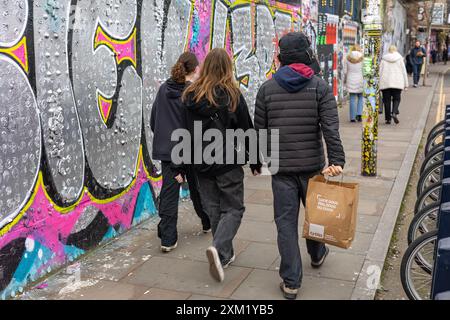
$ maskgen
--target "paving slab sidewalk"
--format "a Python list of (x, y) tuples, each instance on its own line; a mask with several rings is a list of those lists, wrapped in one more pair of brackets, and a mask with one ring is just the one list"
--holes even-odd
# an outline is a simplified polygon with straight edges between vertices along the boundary
[[(126, 233), (110, 243), (90, 253), (68, 269), (64, 269), (44, 281), (47, 286), (42, 289), (30, 289), (18, 299), (268, 299), (282, 299), (278, 286), (280, 279), (278, 273), (279, 258), (276, 240), (276, 230), (273, 220), (272, 198), (270, 177), (252, 177), (247, 169), (245, 181), (245, 198), (246, 212), (240, 229), (234, 243), (237, 257), (235, 262), (226, 272), (225, 282), (218, 284), (208, 274), (205, 250), (211, 243), (211, 235), (201, 233), (201, 226), (189, 202), (181, 202), (179, 222), (179, 247), (174, 251), (165, 255), (159, 251), (159, 240), (156, 235), (156, 221), (147, 221)], [(348, 122), (348, 105), (340, 109), (341, 133), (347, 160), (345, 171), (345, 180), (360, 183), (360, 198), (356, 239), (349, 250), (331, 247), (331, 251), (324, 266), (320, 270), (311, 269), (303, 238), (300, 242), (304, 264), (304, 280), (298, 299), (373, 299), (377, 287), (370, 285), (376, 282), (381, 272), (397, 216), (428, 111), (434, 87), (410, 88), (404, 95), (400, 108), (400, 125), (384, 125), (384, 115), (380, 115), (378, 151), (378, 177), (361, 177), (360, 172), (360, 150), (361, 124)], [(434, 85), (438, 77), (438, 69), (431, 69), (430, 83)]]

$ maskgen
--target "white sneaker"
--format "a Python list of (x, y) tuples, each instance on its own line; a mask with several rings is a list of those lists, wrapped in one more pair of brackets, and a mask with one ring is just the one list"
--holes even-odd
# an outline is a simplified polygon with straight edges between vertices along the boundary
[(235, 260), (235, 256), (233, 253), (233, 255), (227, 263), (223, 265), (223, 269), (225, 269), (229, 267)]
[(162, 246), (161, 244), (161, 251), (166, 253), (170, 252), (175, 249), (177, 248), (177, 241), (174, 245), (170, 246)]
[(221, 282), (224, 280), (224, 273), (222, 265), (216, 248), (212, 246), (211, 246), (206, 250), (206, 254), (209, 264), (209, 270), (211, 275), (216, 281)]

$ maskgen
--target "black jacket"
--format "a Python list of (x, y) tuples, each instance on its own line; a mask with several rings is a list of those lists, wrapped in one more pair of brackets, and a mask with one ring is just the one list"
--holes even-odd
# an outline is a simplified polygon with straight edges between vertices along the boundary
[(171, 141), (171, 136), (173, 131), (179, 128), (184, 128), (185, 124), (185, 111), (181, 99), (182, 94), (185, 88), (185, 84), (181, 84), (177, 83), (171, 79), (169, 79), (161, 85), (154, 101), (151, 113), (150, 125), (153, 132), (153, 145), (152, 156), (154, 160), (171, 161), (171, 154), (173, 146), (178, 142), (176, 141)]
[[(202, 156), (201, 163), (193, 162), (196, 170), (199, 174), (206, 174), (215, 176), (223, 174), (238, 166), (242, 166), (248, 159), (249, 145), (247, 139), (240, 147), (232, 148), (233, 155), (227, 153), (225, 129), (242, 129), (244, 132), (254, 128), (244, 97), (241, 95), (235, 112), (230, 112), (230, 98), (223, 90), (218, 89), (216, 94), (218, 107), (212, 106), (205, 98), (197, 103), (193, 99), (192, 95), (188, 96), (185, 103), (186, 109), (186, 128), (191, 132), (192, 146), (192, 158), (196, 154), (203, 154), (206, 147), (213, 142), (207, 141), (195, 141), (194, 124), (197, 120), (201, 125), (201, 137), (203, 137), (204, 132), (209, 129), (216, 129), (222, 132), (223, 142), (220, 149), (223, 153), (220, 161), (208, 164)], [(244, 163), (237, 160), (240, 159), (238, 154), (246, 158)], [(260, 164), (256, 164), (251, 168), (259, 168)], [(235, 159), (232, 162), (226, 159)], [(191, 161), (195, 161), (194, 157)]]
[[(254, 121), (256, 129), (279, 129), (279, 173), (294, 174), (309, 173), (321, 170), (326, 165), (322, 140), (323, 135), (327, 148), (329, 164), (344, 166), (345, 162), (345, 156), (339, 133), (339, 121), (336, 101), (331, 89), (327, 83), (319, 77), (307, 66), (300, 64), (282, 67), (273, 77), (262, 85), (257, 95)], [(269, 143), (267, 149), (271, 152)]]

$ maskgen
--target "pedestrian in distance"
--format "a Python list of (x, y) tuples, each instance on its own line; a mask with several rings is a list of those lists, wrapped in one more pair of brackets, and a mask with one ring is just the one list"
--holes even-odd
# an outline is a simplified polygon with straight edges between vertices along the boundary
[[(227, 139), (223, 138), (223, 147), (219, 156), (222, 161), (211, 161), (212, 159), (204, 158), (210, 142), (198, 141), (194, 138), (196, 134), (196, 126), (201, 128), (202, 137), (209, 129), (218, 130), (224, 138), (227, 130), (243, 130), (254, 129), (246, 102), (234, 77), (232, 61), (227, 52), (223, 49), (216, 48), (210, 51), (206, 57), (202, 66), (199, 79), (188, 87), (184, 93), (183, 98), (187, 111), (186, 122), (192, 141), (194, 159), (197, 151), (203, 156), (200, 163), (196, 162), (194, 166), (198, 175), (198, 181), (201, 198), (206, 212), (210, 218), (213, 237), (213, 243), (206, 251), (211, 276), (221, 283), (224, 279), (224, 271), (235, 259), (235, 253), (233, 247), (233, 240), (240, 226), (245, 209), (244, 204), (244, 172), (242, 167), (245, 163), (238, 163), (237, 148), (226, 148)], [(247, 152), (249, 145), (245, 144), (241, 151)], [(255, 170), (260, 170), (261, 165), (251, 166)], [(234, 162), (227, 161), (231, 158)]]
[(433, 48), (430, 52), (432, 63), (433, 64), (435, 64), (437, 60), (437, 54), (438, 54), (437, 50)]
[(424, 47), (422, 46), (420, 41), (416, 41), (415, 46), (410, 50), (410, 54), (409, 56), (411, 64), (413, 68), (413, 85), (416, 89), (418, 87), (423, 64), (424, 60), (425, 57), (426, 59), (426, 51)]
[(194, 53), (184, 52), (171, 70), (171, 77), (161, 85), (155, 99), (152, 109), (150, 122), (153, 133), (153, 146), (152, 155), (153, 159), (162, 161), (162, 185), (158, 212), (161, 219), (158, 225), (158, 236), (161, 240), (161, 250), (168, 253), (177, 247), (178, 235), (177, 230), (178, 208), (181, 183), (187, 180), (190, 192), (190, 196), (196, 213), (201, 220), (203, 232), (208, 233), (211, 229), (209, 218), (203, 208), (197, 188), (196, 175), (191, 165), (176, 165), (172, 162), (171, 153), (176, 141), (171, 141), (171, 136), (173, 131), (185, 125), (185, 110), (181, 100), (182, 94), (187, 84), (195, 81), (199, 72), (199, 62)]
[[(278, 173), (272, 175), (272, 187), (274, 203), (274, 214), (277, 231), (277, 240), (281, 261), (279, 271), (281, 279), (280, 288), (286, 299), (295, 299), (302, 282), (302, 260), (300, 255), (298, 225), (300, 202), (305, 206), (308, 180), (319, 173), (334, 176), (341, 174), (345, 163), (345, 156), (339, 133), (339, 120), (336, 100), (328, 83), (320, 77), (316, 76), (310, 66), (314, 61), (310, 42), (304, 34), (299, 32), (291, 32), (282, 37), (279, 42), (279, 59), (281, 66), (274, 76), (260, 87), (256, 97), (254, 122), (256, 129), (279, 129), (279, 166)], [(330, 250), (323, 243), (311, 240), (305, 240), (312, 267), (319, 268), (324, 262)], [(328, 165), (325, 169), (325, 157), (322, 136), (326, 144)], [(267, 149), (271, 152), (271, 147), (268, 143)]]
[(408, 88), (408, 77), (403, 58), (398, 52), (396, 46), (391, 45), (387, 54), (383, 56), (380, 66), (380, 78), (379, 87), (382, 93), (384, 108), (385, 106), (385, 118), (386, 124), (391, 124), (392, 118), (397, 125), (399, 122), (398, 116), (399, 112), (399, 107), (401, 99), (402, 90)]
[(447, 65), (448, 58), (449, 54), (448, 55), (448, 50), (447, 46), (444, 45), (444, 47), (442, 53), (442, 58), (445, 66), (446, 65)]
[(405, 65), (407, 72), (407, 73), (409, 76), (413, 75), (413, 67), (411, 63), (410, 54), (408, 53), (405, 58)]
[(350, 103), (349, 107), (350, 115), (350, 122), (362, 122), (363, 100), (363, 87), (364, 83), (363, 74), (363, 59), (364, 57), (359, 46), (356, 45), (351, 47), (351, 48), (344, 63), (344, 83), (346, 87), (350, 97)]

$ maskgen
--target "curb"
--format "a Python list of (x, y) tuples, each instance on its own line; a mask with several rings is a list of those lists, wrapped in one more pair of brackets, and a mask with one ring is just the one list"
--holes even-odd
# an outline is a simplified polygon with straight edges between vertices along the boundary
[(410, 142), (401, 166), (382, 214), (366, 257), (362, 268), (357, 280), (351, 296), (351, 300), (373, 300), (377, 291), (385, 261), (389, 248), (392, 236), (397, 219), (415, 160), (416, 155), (422, 138), (433, 99), (436, 87), (442, 73), (440, 71), (432, 86), (431, 91), (427, 99), (416, 129)]

